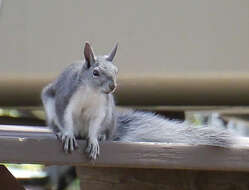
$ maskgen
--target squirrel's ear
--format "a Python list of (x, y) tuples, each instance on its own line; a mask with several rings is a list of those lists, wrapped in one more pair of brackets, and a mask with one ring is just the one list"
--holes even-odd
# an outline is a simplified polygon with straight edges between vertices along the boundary
[(88, 69), (95, 61), (94, 53), (89, 43), (90, 42), (86, 42), (85, 44), (84, 51), (84, 55)]
[(118, 47), (118, 43), (116, 43), (115, 47), (114, 47), (107, 57), (106, 60), (111, 61), (112, 62), (114, 58)]

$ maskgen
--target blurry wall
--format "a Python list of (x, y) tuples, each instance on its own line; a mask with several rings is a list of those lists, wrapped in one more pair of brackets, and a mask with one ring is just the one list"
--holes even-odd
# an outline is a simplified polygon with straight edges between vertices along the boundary
[(141, 74), (153, 72), (154, 75), (184, 72), (188, 73), (217, 72), (229, 73), (234, 72), (249, 72), (249, 0), (205, 0), (201, 1), (195, 0), (174, 0), (148, 1), (134, 0), (122, 1), (108, 0), (104, 1), (92, 0), (88, 1), (76, 0), (71, 1), (65, 0), (44, 0), (40, 1), (28, 0), (2, 0), (2, 5), (0, 9), (0, 73), (30, 73), (37, 74), (56, 73), (74, 60), (81, 59), (83, 42), (87, 40), (91, 42), (97, 55), (107, 53), (117, 40), (120, 45), (116, 61), (120, 68), (121, 74), (131, 73), (136, 74)]

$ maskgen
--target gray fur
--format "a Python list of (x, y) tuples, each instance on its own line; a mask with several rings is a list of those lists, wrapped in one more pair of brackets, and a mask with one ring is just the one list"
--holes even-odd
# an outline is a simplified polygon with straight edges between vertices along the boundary
[(111, 52), (111, 53), (105, 56), (95, 56), (90, 45), (86, 43), (84, 51), (85, 60), (77, 62), (67, 67), (59, 76), (56, 80), (45, 87), (42, 92), (42, 99), (47, 117), (47, 123), (56, 132), (63, 142), (65, 151), (73, 151), (77, 145), (75, 137), (85, 138), (88, 139), (88, 146), (86, 150), (90, 158), (95, 159), (99, 153), (99, 146), (98, 139), (108, 139), (125, 142), (157, 142), (174, 143), (199, 144), (219, 146), (227, 146), (234, 145), (236, 140), (228, 131), (220, 128), (211, 128), (207, 126), (194, 126), (186, 122), (181, 122), (168, 119), (153, 113), (137, 111), (130, 109), (120, 111), (116, 110), (112, 93), (116, 88), (117, 67), (112, 62), (117, 49), (117, 44)]
[(106, 58), (107, 60), (112, 62), (116, 54), (117, 48), (118, 48), (118, 44), (117, 42), (115, 46), (109, 54), (109, 56), (108, 54)]
[(99, 146), (98, 139), (109, 139), (112, 135), (116, 125), (115, 112), (115, 105), (112, 93), (116, 87), (116, 82), (117, 68), (110, 60), (106, 60), (108, 56), (95, 56), (88, 42), (86, 43), (84, 51), (85, 60), (76, 62), (69, 66), (59, 75), (57, 79), (45, 87), (43, 88), (41, 97), (47, 117), (47, 124), (54, 130), (64, 143), (64, 150), (67, 152), (72, 151), (77, 147), (77, 143), (75, 137), (85, 138), (88, 139), (88, 146), (86, 151), (91, 159), (96, 159), (99, 153)]
[(177, 143), (181, 143), (197, 145), (198, 144), (206, 145), (223, 146), (229, 146), (235, 144), (236, 138), (226, 130), (219, 128), (213, 128), (206, 126), (194, 126), (186, 122), (177, 121), (173, 120), (169, 120), (162, 116), (149, 112), (136, 111), (131, 109), (120, 111), (117, 114), (117, 131), (113, 140), (125, 142), (154, 142)]

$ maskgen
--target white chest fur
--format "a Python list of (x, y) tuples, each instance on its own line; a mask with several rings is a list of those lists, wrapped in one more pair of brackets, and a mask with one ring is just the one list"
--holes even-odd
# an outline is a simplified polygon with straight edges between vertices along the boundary
[(104, 94), (98, 93), (89, 87), (80, 87), (74, 94), (71, 98), (69, 103), (65, 111), (65, 119), (67, 120), (71, 120), (71, 122), (66, 122), (69, 124), (67, 125), (72, 125), (73, 129), (75, 135), (79, 135), (83, 137), (87, 136), (88, 135), (89, 127), (91, 122), (98, 118), (104, 118), (103, 114), (105, 114), (104, 108), (106, 103), (106, 98)]

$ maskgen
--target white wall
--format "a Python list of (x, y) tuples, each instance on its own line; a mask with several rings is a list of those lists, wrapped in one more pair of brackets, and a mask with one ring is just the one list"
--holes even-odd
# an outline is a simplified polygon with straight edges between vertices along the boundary
[(117, 58), (121, 74), (130, 73), (139, 74), (152, 72), (156, 75), (166, 73), (185, 72), (189, 73), (198, 72), (249, 72), (249, 0), (243, 0), (165, 0), (150, 1), (132, 0), (121, 1), (109, 0), (102, 1), (94, 0), (87, 1), (77, 0), (42, 0), (38, 1), (30, 0), (3, 0), (0, 10), (0, 73), (37, 73), (41, 74), (58, 72), (73, 60), (80, 59), (82, 52), (82, 42), (88, 39), (93, 45), (96, 52), (101, 54), (107, 52), (117, 40), (120, 45)]

